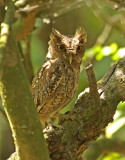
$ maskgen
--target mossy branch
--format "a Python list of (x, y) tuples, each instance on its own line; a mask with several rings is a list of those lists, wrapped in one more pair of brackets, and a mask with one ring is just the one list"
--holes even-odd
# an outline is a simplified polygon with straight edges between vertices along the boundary
[[(90, 89), (92, 93), (90, 95), (90, 92), (86, 90), (82, 93), (79, 96), (72, 111), (71, 111), (60, 117), (59, 125), (62, 125), (64, 128), (64, 130), (56, 130), (52, 133), (46, 133), (46, 138), (48, 145), (50, 153), (50, 156), (52, 160), (70, 160), (68, 159), (77, 160), (81, 160), (82, 158), (81, 156), (83, 152), (87, 147), (88, 143), (98, 138), (102, 132), (103, 130), (108, 124), (109, 123), (113, 121), (113, 117), (116, 110), (117, 106), (120, 101), (125, 101), (125, 64), (125, 56), (124, 58), (120, 60), (113, 66), (112, 66), (104, 77), (98, 84), (98, 91), (100, 100), (99, 101), (97, 100), (98, 95), (95, 91), (92, 84), (91, 86), (90, 84), (91, 89)], [(88, 74), (89, 78), (88, 78), (90, 81), (90, 74)], [(97, 99), (94, 101), (93, 101), (95, 97)], [(94, 95), (93, 93), (95, 93), (95, 96)]]
[(16, 150), (16, 159), (23, 160), (49, 160), (49, 157), (42, 131), (42, 127), (37, 114), (36, 111), (32, 98), (26, 74), (21, 60), (19, 51), (17, 43), (13, 34), (11, 30), (11, 27), (13, 23), (13, 17), (15, 7), (13, 3), (13, 1), (9, 1), (8, 5), (8, 9), (6, 13), (3, 27), (1, 31), (0, 44), (1, 42), (0, 55), (1, 59), (0, 60), (0, 91), (2, 99), (5, 109), (5, 111), (9, 120), (10, 124), (13, 134)]

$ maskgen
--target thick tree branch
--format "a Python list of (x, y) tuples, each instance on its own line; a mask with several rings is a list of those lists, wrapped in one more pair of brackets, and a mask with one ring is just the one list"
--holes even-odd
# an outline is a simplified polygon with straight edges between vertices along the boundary
[(11, 34), (8, 40), (7, 47), (5, 50), (5, 55), (3, 59), (2, 72), (0, 87), (2, 99), (8, 119), (9, 119), (10, 124), (13, 134), (15, 142), (17, 154), (17, 157), (21, 160), (28, 160), (26, 159), (35, 160), (47, 160), (49, 159), (44, 139), (42, 135), (42, 129), (35, 107), (33, 103), (32, 96), (29, 89), (27, 77), (24, 70), (21, 60), (19, 56), (19, 52), (15, 41)]
[(3, 58), (5, 55), (5, 50), (7, 43), (8, 38), (10, 30), (10, 26), (13, 24), (15, 9), (14, 2), (10, 1), (8, 1), (8, 7), (3, 23), (1, 24), (0, 33), (0, 77), (1, 79), (1, 75), (2, 69), (1, 70), (3, 63)]
[(99, 82), (98, 87), (98, 91), (100, 94), (100, 105), (95, 105), (95, 102), (93, 102), (94, 96), (92, 98), (89, 92), (85, 92), (81, 93), (76, 102), (74, 107), (72, 111), (67, 113), (61, 117), (60, 118), (59, 124), (63, 126), (65, 130), (55, 130), (55, 132), (51, 133), (47, 133), (45, 134), (48, 145), (50, 153), (50, 157), (54, 160), (71, 160), (69, 159), (76, 160), (80, 160), (82, 152), (85, 150), (89, 142), (96, 139), (98, 137), (99, 137), (102, 131), (108, 124), (108, 123), (113, 121), (113, 116), (116, 110), (117, 106), (118, 103), (125, 100), (125, 64), (125, 56), (124, 58), (120, 60), (113, 66), (112, 66), (102, 80)]
[(22, 64), (18, 47), (12, 32), (11, 27), (13, 23), (13, 15), (15, 7), (13, 1), (8, 1), (8, 9), (6, 13), (4, 22), (2, 26), (1, 32), (0, 43), (0, 78), (0, 92), (5, 109), (5, 111), (9, 120), (10, 124), (12, 130), (16, 148), (16, 159), (23, 160), (49, 160), (49, 157), (44, 138), (42, 133), (42, 129), (33, 101), (31, 93), (29, 87), (27, 77)]

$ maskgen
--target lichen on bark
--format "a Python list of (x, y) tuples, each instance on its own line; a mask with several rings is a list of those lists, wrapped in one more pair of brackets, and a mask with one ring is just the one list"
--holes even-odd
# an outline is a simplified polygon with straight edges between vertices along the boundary
[(81, 159), (81, 156), (83, 152), (87, 147), (88, 143), (98, 138), (102, 132), (103, 130), (108, 124), (109, 123), (113, 121), (113, 117), (117, 107), (118, 103), (125, 100), (125, 91), (124, 93), (125, 87), (125, 57), (120, 60), (112, 67), (111, 68), (104, 77), (98, 84), (98, 89), (100, 100), (100, 104), (95, 105), (97, 104), (92, 100), (96, 97), (91, 97), (92, 94), (88, 91), (81, 93), (76, 102), (74, 106), (73, 110), (60, 117), (60, 119), (59, 124), (63, 126), (64, 130), (58, 134), (56, 134), (60, 132), (58, 130), (52, 133), (47, 133), (48, 135), (47, 141), (50, 153), (50, 155), (51, 159), (56, 160), (70, 160), (68, 159), (76, 160)]

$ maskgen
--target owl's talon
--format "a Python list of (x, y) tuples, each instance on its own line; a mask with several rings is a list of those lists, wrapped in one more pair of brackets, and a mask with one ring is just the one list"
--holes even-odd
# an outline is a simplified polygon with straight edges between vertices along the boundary
[(52, 125), (49, 124), (43, 131), (43, 133), (53, 132), (55, 129), (62, 130), (64, 130), (64, 127), (60, 125), (56, 124), (50, 124)]
[(56, 124), (53, 125), (54, 128), (58, 128), (60, 130), (64, 130), (64, 127), (60, 125)]
[(54, 130), (53, 126), (52, 125), (48, 125), (43, 131), (43, 133), (53, 132)]

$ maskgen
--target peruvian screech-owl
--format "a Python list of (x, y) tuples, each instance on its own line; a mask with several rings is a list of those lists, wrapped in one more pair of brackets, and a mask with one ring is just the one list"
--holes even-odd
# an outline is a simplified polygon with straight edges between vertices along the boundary
[(74, 96), (75, 93), (78, 85), (80, 70), (80, 65), (85, 51), (86, 33), (83, 27), (79, 27), (76, 31), (75, 35), (71, 37), (65, 36), (59, 33), (57, 30), (53, 29), (51, 34), (50, 37), (48, 53), (46, 58), (46, 62), (44, 64), (39, 70), (33, 80), (32, 85), (32, 91), (34, 102), (37, 108), (37, 111), (40, 117), (43, 127), (45, 127), (45, 121), (46, 123), (50, 122), (51, 118), (52, 118), (56, 117), (57, 113), (71, 101)]

